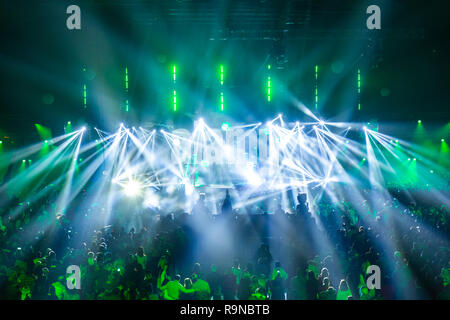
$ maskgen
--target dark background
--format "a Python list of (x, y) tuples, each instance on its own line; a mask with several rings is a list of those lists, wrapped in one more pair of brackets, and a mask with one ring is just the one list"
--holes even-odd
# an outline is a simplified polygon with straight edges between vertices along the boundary
[[(112, 130), (122, 121), (132, 125), (150, 123), (169, 123), (178, 126), (192, 126), (192, 119), (202, 116), (220, 124), (225, 119), (236, 122), (255, 122), (273, 119), (280, 111), (290, 120), (309, 120), (292, 104), (291, 95), (314, 110), (314, 66), (319, 65), (319, 114), (325, 119), (340, 121), (368, 121), (374, 119), (384, 123), (408, 122), (417, 123), (417, 119), (438, 125), (447, 124), (449, 117), (448, 62), (449, 1), (419, 1), (303, 0), (281, 1), (270, 0), (228, 1), (198, 0), (130, 1), (46, 1), (2, 0), (0, 6), (1, 40), (0, 59), (1, 80), (0, 87), (0, 135), (11, 137), (19, 143), (37, 140), (34, 123), (39, 123), (51, 128), (55, 136), (63, 133), (63, 126), (67, 121)], [(366, 30), (366, 9), (371, 3), (381, 6), (382, 30)], [(66, 7), (72, 4), (80, 5), (82, 30), (71, 31), (66, 28)], [(225, 65), (225, 113), (219, 114), (219, 64)], [(172, 82), (171, 66), (175, 63), (177, 67), (177, 83), (178, 113), (172, 113)], [(267, 103), (265, 86), (268, 62), (272, 65), (272, 102)], [(356, 78), (358, 67), (362, 75), (361, 111), (357, 111)], [(88, 108), (84, 110), (82, 100), (83, 83), (88, 86)], [(129, 93), (124, 92), (123, 75), (125, 66), (129, 71)], [(124, 101), (129, 97), (130, 113), (123, 113)]]

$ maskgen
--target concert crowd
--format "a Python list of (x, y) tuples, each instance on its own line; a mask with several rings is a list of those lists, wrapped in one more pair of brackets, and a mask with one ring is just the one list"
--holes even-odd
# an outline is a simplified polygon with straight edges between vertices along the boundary
[[(251, 206), (244, 213), (233, 208), (233, 200), (227, 192), (225, 198), (218, 203), (219, 213), (212, 215), (207, 200), (209, 194), (201, 194), (191, 212), (178, 211), (170, 212), (154, 208), (140, 215), (138, 224), (123, 223), (132, 214), (121, 208), (117, 219), (109, 219), (107, 225), (94, 218), (101, 210), (94, 206), (81, 210), (75, 203), (73, 211), (63, 214), (55, 211), (55, 204), (50, 197), (31, 203), (2, 194), (2, 201), (8, 201), (8, 206), (0, 208), (0, 299), (65, 300), (81, 299), (85, 300), (223, 300), (286, 300), (352, 300), (401, 299), (450, 299), (449, 210), (445, 205), (429, 205), (394, 194), (391, 199), (383, 201), (382, 210), (372, 210), (366, 200), (357, 204), (341, 199), (338, 203), (325, 198), (311, 210), (302, 194), (289, 208), (283, 207), (277, 198), (268, 198), (265, 202)], [(380, 272), (380, 288), (369, 288), (367, 281), (371, 274), (366, 271), (370, 265), (378, 265)], [(79, 266), (81, 270), (79, 287), (66, 271), (69, 265)], [(72, 281), (76, 289), (69, 289), (67, 280)]]

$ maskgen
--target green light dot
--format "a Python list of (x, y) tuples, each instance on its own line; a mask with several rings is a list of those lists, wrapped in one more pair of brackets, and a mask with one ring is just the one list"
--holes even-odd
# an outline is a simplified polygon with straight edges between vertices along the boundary
[(420, 120), (418, 120), (418, 124), (421, 124), (423, 122)]

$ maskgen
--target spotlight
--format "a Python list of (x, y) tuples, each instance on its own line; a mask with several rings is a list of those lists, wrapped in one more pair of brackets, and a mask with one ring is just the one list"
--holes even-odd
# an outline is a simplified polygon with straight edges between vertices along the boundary
[(416, 161), (416, 158), (414, 158), (413, 161)]
[(323, 126), (324, 124), (325, 126), (325, 122), (323, 120), (319, 120), (319, 125)]
[(133, 125), (132, 130), (136, 130), (134, 126)]
[(363, 126), (363, 130), (366, 131), (367, 129), (367, 127), (365, 126)]
[(398, 141), (400, 140), (395, 140), (396, 143), (400, 142)]
[(47, 144), (48, 142), (48, 140), (43, 141)]
[(133, 197), (138, 196), (141, 192), (141, 188), (142, 190), (141, 184), (136, 180), (131, 179), (124, 185), (124, 189), (125, 195), (127, 195), (129, 197)]
[(418, 120), (418, 124), (421, 124), (423, 122), (420, 120)]
[(86, 130), (86, 127), (82, 127), (81, 130), (84, 131)]
[(123, 123), (120, 123), (120, 127), (123, 127)]
[(69, 125), (71, 125), (71, 122), (69, 121), (66, 123)]
[(224, 122), (221, 126), (221, 128), (223, 131), (227, 131), (230, 127), (230, 124), (228, 122)]
[(173, 140), (173, 144), (176, 146), (180, 146), (180, 140), (176, 138), (174, 139)]
[(0, 144), (2, 144), (2, 141), (0, 141)]
[(27, 161), (24, 159), (21, 161), (24, 163)]
[(346, 129), (349, 130), (353, 127), (350, 126)]
[(408, 158), (408, 161), (411, 161), (411, 158)]
[(445, 138), (444, 140), (442, 137), (441, 142), (445, 142)]
[(366, 161), (366, 158), (363, 158), (363, 161)]

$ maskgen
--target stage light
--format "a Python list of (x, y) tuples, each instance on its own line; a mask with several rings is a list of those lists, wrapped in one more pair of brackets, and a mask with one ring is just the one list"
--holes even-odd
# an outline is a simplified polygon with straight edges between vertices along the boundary
[(174, 139), (173, 140), (173, 144), (176, 146), (180, 146), (180, 140), (176, 138)]
[(87, 87), (85, 83), (83, 86), (83, 106), (86, 110), (87, 106)]
[(177, 103), (176, 90), (174, 90), (173, 93), (173, 111), (175, 112), (177, 109)]
[(220, 98), (220, 108), (222, 112), (224, 109), (224, 94), (223, 90), (224, 78), (224, 69), (222, 64), (220, 67), (220, 83), (221, 87)]
[(315, 108), (317, 111), (318, 107), (318, 72), (319, 68), (317, 64), (315, 67)]
[(363, 158), (363, 161), (366, 161), (366, 158)]
[(408, 161), (411, 161), (411, 158), (408, 158)]
[(21, 161), (24, 163), (27, 161), (24, 159)]
[(350, 126), (346, 129), (349, 130), (353, 127)]
[(128, 69), (126, 66), (125, 71), (125, 91), (128, 92), (129, 84), (128, 79), (129, 81), (128, 76)]
[(367, 127), (365, 126), (363, 126), (363, 130), (366, 131), (367, 129)]
[(414, 158), (413, 161), (416, 161), (416, 158)]
[(441, 142), (445, 142), (445, 138), (444, 140), (442, 137)]
[(2, 144), (2, 141), (0, 141), (0, 144)]
[(142, 187), (140, 183), (136, 180), (130, 179), (124, 186), (124, 193), (129, 197), (133, 197), (138, 196), (141, 192)]
[(420, 120), (418, 120), (418, 124), (421, 124), (423, 122)]
[(134, 126), (133, 125), (132, 130), (136, 130)]
[(400, 142), (398, 141), (400, 140), (395, 140), (396, 143)]
[(86, 130), (86, 127), (82, 127), (81, 130), (84, 131)]
[(66, 123), (69, 125), (71, 125), (71, 122), (69, 121)]
[(325, 123), (323, 120), (319, 120), (319, 124), (322, 126), (326, 124)]
[(223, 131), (227, 131), (230, 127), (230, 124), (228, 122), (224, 122), (221, 126), (221, 128)]
[(358, 102), (358, 110), (361, 110), (361, 104), (360, 100), (361, 94), (361, 74), (360, 69), (358, 69), (357, 78), (357, 86)]

